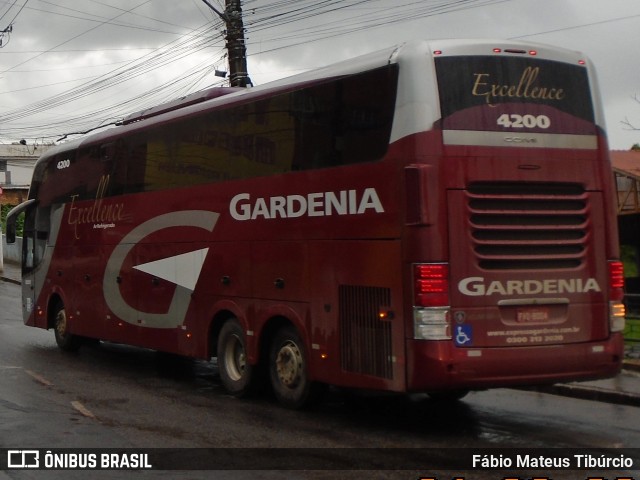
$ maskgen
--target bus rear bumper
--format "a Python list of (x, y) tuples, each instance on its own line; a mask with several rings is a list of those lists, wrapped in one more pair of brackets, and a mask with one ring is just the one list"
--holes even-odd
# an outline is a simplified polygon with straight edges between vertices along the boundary
[(409, 340), (407, 363), (407, 392), (424, 392), (457, 389), (478, 389), (547, 384), (569, 381), (586, 380), (615, 376), (621, 370), (624, 347), (622, 334), (616, 333), (605, 341), (558, 345), (527, 347), (482, 348), (457, 348), (450, 342), (429, 342), (417, 340)]

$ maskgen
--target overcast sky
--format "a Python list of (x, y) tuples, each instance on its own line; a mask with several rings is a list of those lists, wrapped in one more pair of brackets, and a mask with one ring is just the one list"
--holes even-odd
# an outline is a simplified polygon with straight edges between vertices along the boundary
[[(222, 82), (213, 70), (227, 70), (221, 20), (200, 0), (0, 0), (0, 29), (2, 33), (0, 52), (0, 142), (7, 143), (25, 138), (29, 143), (50, 141), (63, 134), (95, 127), (135, 111)], [(552, 44), (584, 52), (596, 64), (605, 110), (611, 148), (627, 149), (640, 141), (640, 131), (634, 132), (624, 125), (625, 119), (640, 128), (640, 104), (633, 99), (640, 91), (640, 0), (415, 0), (243, 0), (247, 33), (249, 73), (255, 85), (413, 39), (464, 37), (503, 38)], [(224, 0), (209, 0), (222, 11)]]

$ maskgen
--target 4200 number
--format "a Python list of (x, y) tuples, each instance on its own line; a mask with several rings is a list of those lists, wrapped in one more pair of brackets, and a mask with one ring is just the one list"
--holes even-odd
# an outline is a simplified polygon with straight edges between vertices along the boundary
[(502, 114), (497, 120), (497, 124), (506, 128), (523, 128), (534, 129), (532, 128), (548, 129), (551, 125), (551, 121), (549, 117), (545, 115), (538, 115), (538, 116), (527, 114), (528, 115), (510, 114)]

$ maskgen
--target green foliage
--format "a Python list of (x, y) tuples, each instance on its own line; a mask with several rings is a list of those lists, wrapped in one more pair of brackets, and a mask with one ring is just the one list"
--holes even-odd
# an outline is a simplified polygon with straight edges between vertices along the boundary
[[(1, 216), (0, 214), (2, 228), (2, 232), (6, 234), (6, 217), (8, 213), (13, 207), (12, 205), (2, 205), (1, 208)], [(16, 236), (23, 236), (24, 215), (25, 214), (21, 214), (17, 219), (16, 228)]]

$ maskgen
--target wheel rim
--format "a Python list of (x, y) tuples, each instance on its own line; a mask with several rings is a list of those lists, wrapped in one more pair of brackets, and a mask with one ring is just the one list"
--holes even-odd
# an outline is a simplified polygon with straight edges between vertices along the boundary
[(62, 309), (56, 314), (55, 329), (57, 334), (61, 339), (66, 335), (67, 331), (67, 327), (66, 314), (64, 309)]
[(303, 371), (303, 360), (302, 353), (299, 348), (295, 343), (288, 341), (279, 349), (276, 359), (276, 371), (280, 382), (284, 385), (290, 388), (296, 387), (301, 382)]
[(231, 335), (225, 343), (224, 354), (224, 362), (227, 373), (231, 380), (236, 381), (240, 380), (243, 376), (246, 365), (246, 355), (245, 350), (239, 337), (235, 335)]

